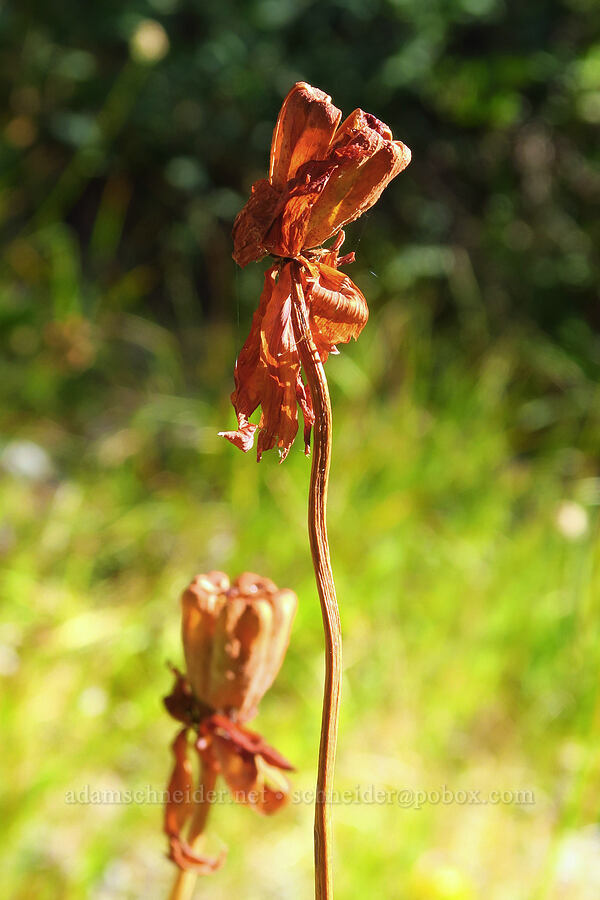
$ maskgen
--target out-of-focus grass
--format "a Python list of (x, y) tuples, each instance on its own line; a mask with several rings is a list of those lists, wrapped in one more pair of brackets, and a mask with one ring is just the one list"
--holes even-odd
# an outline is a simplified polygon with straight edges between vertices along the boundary
[[(364, 896), (406, 900), (531, 900), (596, 897), (600, 891), (598, 813), (600, 715), (598, 701), (600, 565), (597, 537), (600, 485), (585, 451), (595, 434), (598, 391), (561, 353), (537, 335), (517, 333), (480, 344), (433, 338), (426, 310), (408, 312), (400, 299), (382, 306), (358, 343), (327, 363), (335, 405), (335, 440), (330, 503), (330, 534), (345, 636), (345, 678), (337, 782), (340, 791), (363, 791), (363, 802), (342, 802), (334, 809), (339, 898)], [(181, 342), (153, 323), (108, 311), (97, 326), (75, 316), (68, 331), (18, 332), (3, 371), (4, 406), (0, 484), (2, 729), (2, 895), (16, 899), (164, 897), (173, 872), (164, 855), (160, 805), (151, 796), (165, 787), (175, 726), (160, 707), (171, 682), (165, 661), (180, 663), (178, 594), (192, 575), (209, 568), (258, 571), (297, 591), (301, 602), (290, 649), (279, 679), (264, 701), (256, 727), (297, 766), (294, 787), (313, 790), (323, 669), (321, 628), (305, 531), (308, 465), (298, 445), (282, 467), (271, 453), (258, 465), (215, 436), (233, 420), (227, 400), (237, 335), (222, 329), (188, 332)], [(308, 898), (312, 888), (312, 807), (296, 802), (273, 819), (259, 819), (246, 809), (222, 803), (211, 817), (212, 842), (230, 847), (224, 870), (201, 885), (199, 897)], [(146, 803), (67, 803), (67, 791), (140, 791)], [(535, 802), (465, 803), (461, 792), (526, 791)], [(430, 792), (414, 802), (396, 803), (394, 791)], [(55, 375), (60, 363), (75, 370), (69, 377)]]

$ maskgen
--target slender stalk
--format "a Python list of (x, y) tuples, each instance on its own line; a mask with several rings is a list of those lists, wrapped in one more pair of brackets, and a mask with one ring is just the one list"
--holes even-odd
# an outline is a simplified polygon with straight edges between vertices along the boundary
[(331, 900), (333, 893), (332, 853), (333, 847), (331, 801), (333, 785), (341, 690), (342, 656), (341, 626), (330, 559), (326, 520), (327, 495), (332, 441), (332, 420), (331, 405), (325, 372), (313, 339), (299, 273), (299, 264), (294, 262), (292, 272), (292, 323), (301, 361), (311, 392), (315, 415), (314, 442), (309, 496), (308, 523), (310, 543), (323, 621), (325, 641), (325, 675), (314, 828), (315, 876), (315, 895), (318, 900)]
[[(200, 786), (201, 794), (201, 801), (196, 806), (189, 827), (187, 842), (196, 853), (200, 852), (204, 837), (204, 831), (211, 804), (207, 798), (214, 789), (217, 775), (215, 768), (202, 762), (201, 765), (202, 769)], [(196, 872), (178, 869), (177, 874), (168, 900), (191, 900), (198, 876)]]

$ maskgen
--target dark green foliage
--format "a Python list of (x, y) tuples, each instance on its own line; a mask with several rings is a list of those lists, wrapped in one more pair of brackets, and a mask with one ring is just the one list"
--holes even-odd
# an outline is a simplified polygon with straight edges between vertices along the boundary
[[(377, 213), (351, 229), (350, 243), (361, 241), (361, 265), (380, 273), (394, 255), (399, 262), (385, 284), (389, 291), (409, 285), (415, 303), (430, 302), (429, 284), (436, 282), (436, 314), (445, 321), (455, 317), (458, 300), (448, 285), (448, 272), (469, 260), (471, 289), (480, 293), (495, 330), (524, 314), (555, 335), (585, 364), (597, 367), (600, 354), (596, 340), (600, 185), (597, 132), (600, 121), (600, 33), (595, 3), (501, 2), (494, 0), (310, 2), (294, 0), (107, 2), (17, 3), (4, 12), (2, 90), (12, 116), (27, 116), (38, 135), (27, 147), (3, 147), (4, 186), (11, 190), (4, 211), (4, 234), (14, 235), (33, 223), (64, 216), (81, 247), (82, 263), (108, 291), (135, 266), (147, 266), (144, 283), (128, 299), (128, 306), (147, 313), (149, 291), (158, 316), (197, 322), (204, 316), (231, 319), (236, 304), (229, 241), (230, 225), (253, 180), (264, 174), (273, 123), (282, 98), (294, 80), (305, 79), (327, 90), (346, 113), (358, 104), (383, 118), (413, 150), (413, 165), (382, 201)], [(162, 23), (171, 47), (164, 58), (151, 67), (129, 62), (128, 42), (141, 20), (149, 16)], [(71, 160), (71, 179), (55, 185)], [(425, 245), (435, 252), (414, 255)]]

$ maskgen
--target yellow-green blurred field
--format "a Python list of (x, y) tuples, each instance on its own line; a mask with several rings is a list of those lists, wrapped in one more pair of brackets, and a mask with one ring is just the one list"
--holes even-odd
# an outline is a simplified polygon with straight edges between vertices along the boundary
[[(345, 635), (345, 676), (337, 787), (361, 795), (362, 803), (341, 799), (335, 810), (338, 896), (377, 896), (402, 900), (592, 898), (600, 891), (598, 815), (599, 737), (597, 617), (600, 589), (597, 513), (600, 485), (576, 447), (586, 416), (569, 412), (579, 401), (596, 402), (599, 392), (571, 370), (558, 350), (519, 333), (467, 362), (463, 347), (433, 341), (426, 320), (407, 317), (400, 297), (386, 301), (359, 341), (328, 364), (335, 404), (335, 441), (330, 508), (331, 540)], [(298, 446), (283, 466), (269, 453), (260, 465), (216, 437), (217, 429), (232, 420), (226, 393), (234, 347), (228, 332), (197, 333), (198, 362), (187, 386), (178, 365), (178, 351), (169, 332), (125, 316), (122, 339), (144, 348), (147, 372), (90, 426), (84, 439), (50, 418), (15, 418), (17, 436), (2, 449), (2, 627), (3, 895), (11, 898), (164, 897), (173, 871), (165, 858), (157, 793), (165, 787), (175, 726), (160, 705), (171, 684), (167, 660), (180, 664), (178, 594), (193, 574), (211, 568), (260, 571), (300, 593), (300, 608), (283, 672), (264, 701), (257, 726), (296, 766), (294, 788), (312, 791), (319, 727), (322, 668), (321, 627), (305, 533), (308, 464)], [(200, 885), (198, 897), (304, 898), (311, 894), (312, 814), (310, 804), (296, 802), (270, 821), (224, 802), (210, 820), (214, 846), (229, 846), (226, 868)], [(531, 401), (521, 404), (519, 382), (544, 364), (573, 377), (554, 413), (544, 452), (532, 459), (510, 451), (509, 437), (535, 416)], [(80, 790), (85, 801), (96, 791), (139, 791), (140, 803), (69, 803)], [(47, 351), (39, 347), (23, 367), (43, 388)], [(214, 405), (196, 399), (200, 384), (221, 388)], [(107, 337), (95, 347), (98, 354), (116, 353), (115, 339)]]

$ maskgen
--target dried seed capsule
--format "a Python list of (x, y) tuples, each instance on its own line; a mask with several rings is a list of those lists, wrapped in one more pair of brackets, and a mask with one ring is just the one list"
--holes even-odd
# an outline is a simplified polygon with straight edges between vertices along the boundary
[(297, 605), (296, 595), (288, 590), (279, 591), (270, 580), (251, 573), (244, 573), (231, 586), (224, 573), (215, 572), (196, 577), (182, 596), (182, 633), (188, 678), (198, 700), (215, 710), (222, 710), (244, 722), (253, 716), (262, 697), (277, 675), (288, 645), (291, 628)]

